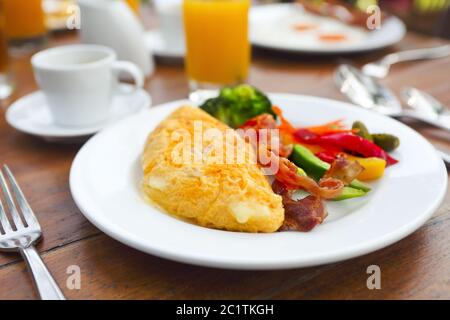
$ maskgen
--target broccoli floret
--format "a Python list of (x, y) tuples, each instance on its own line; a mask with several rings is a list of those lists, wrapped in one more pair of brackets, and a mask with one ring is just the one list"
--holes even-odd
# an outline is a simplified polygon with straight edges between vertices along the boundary
[(229, 122), (229, 109), (226, 105), (226, 103), (222, 98), (218, 97), (214, 98), (211, 98), (205, 101), (200, 107), (203, 110), (219, 120), (223, 122), (228, 124)]
[(272, 103), (264, 93), (249, 85), (240, 85), (232, 87), (226, 87), (221, 90), (218, 97), (209, 99), (199, 107), (202, 109), (223, 122), (234, 128), (236, 128), (244, 124), (247, 120), (264, 113), (268, 113), (276, 117), (276, 115), (272, 109)]

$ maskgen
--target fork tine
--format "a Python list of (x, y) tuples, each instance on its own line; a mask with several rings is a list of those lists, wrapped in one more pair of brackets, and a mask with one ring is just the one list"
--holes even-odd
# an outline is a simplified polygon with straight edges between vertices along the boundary
[(11, 232), (12, 230), (10, 223), (7, 218), (6, 213), (3, 206), (1, 199), (0, 200), (0, 227), (1, 225), (5, 233)]
[(10, 214), (13, 220), (17, 230), (18, 230), (24, 227), (17, 209), (15, 205), (12, 197), (5, 179), (2, 172), (0, 170), (0, 185), (2, 190), (8, 207), (10, 212)]
[(37, 225), (39, 224), (37, 219), (22, 191), (12, 173), (7, 165), (3, 165), (3, 170), (10, 183), (11, 188), (13, 193), (20, 208), (23, 214), (25, 220), (28, 225), (33, 224)]

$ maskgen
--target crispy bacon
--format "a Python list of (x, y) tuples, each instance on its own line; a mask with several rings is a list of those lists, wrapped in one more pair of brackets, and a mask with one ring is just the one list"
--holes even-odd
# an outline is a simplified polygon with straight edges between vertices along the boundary
[(297, 174), (297, 166), (285, 158), (280, 158), (279, 170), (275, 177), (275, 179), (285, 184), (288, 189), (303, 189), (318, 197), (326, 199), (331, 199), (336, 197), (341, 194), (344, 184), (342, 181), (334, 178), (327, 178), (321, 179), (318, 183), (310, 177)]
[[(273, 171), (274, 165), (278, 166), (275, 171), (275, 179), (284, 184), (287, 188), (292, 190), (297, 189), (303, 189), (318, 197), (326, 199), (331, 199), (340, 195), (344, 186), (343, 182), (331, 176), (325, 177), (318, 182), (308, 176), (300, 175), (297, 173), (298, 167), (287, 158), (292, 149), (291, 146), (283, 146), (280, 142), (273, 144), (272, 135), (269, 135), (269, 141), (256, 141), (257, 145), (254, 147), (257, 152), (258, 163), (264, 168), (270, 167)], [(276, 122), (272, 115), (267, 114), (263, 114), (247, 121), (241, 128), (244, 130), (253, 129), (257, 130), (264, 129), (273, 129), (277, 127)]]
[(266, 167), (274, 164), (278, 164), (278, 170), (276, 170), (275, 179), (284, 184), (288, 190), (303, 189), (318, 197), (326, 199), (331, 199), (336, 197), (341, 194), (344, 184), (343, 182), (337, 179), (329, 177), (321, 179), (318, 183), (310, 177), (297, 174), (298, 167), (286, 158), (282, 157), (279, 157), (269, 150), (262, 144), (258, 144), (258, 160), (261, 166)]
[[(268, 114), (262, 114), (249, 120), (245, 123), (241, 127), (244, 131), (248, 129), (261, 130), (259, 129), (275, 130), (279, 128), (275, 119), (272, 115)], [(289, 157), (292, 151), (292, 145), (283, 143), (283, 138), (279, 136), (280, 131), (276, 136), (269, 132), (268, 139), (265, 143), (270, 147), (272, 152), (279, 156), (285, 157)], [(278, 139), (274, 142), (273, 139)], [(260, 143), (260, 141), (257, 142)]]
[(285, 210), (285, 219), (279, 231), (301, 231), (306, 232), (312, 230), (317, 225), (323, 222), (327, 215), (326, 209), (320, 198), (316, 196), (310, 195), (300, 200), (292, 200), (292, 191), (288, 190), (283, 184), (275, 180), (272, 186), (274, 192), (282, 196), (283, 205)]
[(364, 172), (364, 167), (356, 161), (349, 160), (342, 156), (339, 156), (332, 162), (331, 166), (325, 174), (323, 179), (331, 178), (338, 179), (346, 185), (350, 184), (363, 170)]
[(243, 130), (251, 128), (256, 130), (261, 129), (275, 129), (277, 128), (277, 124), (275, 118), (270, 114), (265, 113), (260, 115), (246, 121), (241, 127)]

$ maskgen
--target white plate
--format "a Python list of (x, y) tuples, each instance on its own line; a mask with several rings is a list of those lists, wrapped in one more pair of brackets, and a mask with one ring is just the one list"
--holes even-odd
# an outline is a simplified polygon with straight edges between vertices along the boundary
[[(383, 48), (394, 44), (398, 42), (404, 37), (406, 29), (402, 21), (394, 16), (390, 17), (383, 22), (381, 29), (373, 31), (366, 31), (361, 28), (349, 26), (331, 18), (318, 16), (304, 11), (301, 6), (290, 4), (272, 4), (268, 5), (255, 6), (251, 9), (250, 20), (250, 35), (251, 43), (256, 46), (279, 50), (303, 53), (333, 54), (342, 53), (351, 53), (367, 51)], [(326, 43), (319, 40), (318, 35), (328, 32), (346, 34), (348, 40), (337, 43)], [(296, 31), (292, 26), (300, 22), (305, 22), (312, 23), (318, 27), (310, 31)]]
[(111, 115), (105, 122), (97, 125), (85, 127), (67, 127), (54, 124), (53, 120), (44, 95), (42, 91), (36, 91), (21, 98), (14, 102), (8, 109), (6, 113), (6, 119), (9, 124), (16, 129), (25, 133), (40, 137), (50, 141), (76, 141), (78, 138), (93, 134), (110, 124), (124, 117), (144, 109), (150, 107), (151, 103), (151, 99), (148, 93), (142, 89), (127, 93), (133, 90), (134, 86), (127, 84), (120, 84), (118, 91), (115, 95), (112, 102)]
[(271, 98), (274, 104), (282, 108), (287, 118), (297, 125), (312, 125), (343, 118), (350, 122), (356, 120), (363, 120), (373, 132), (391, 132), (399, 136), (402, 144), (393, 155), (400, 160), (399, 164), (388, 168), (383, 179), (372, 185), (373, 190), (367, 197), (339, 202), (328, 202), (329, 216), (324, 223), (307, 233), (297, 232), (284, 232), (268, 234), (253, 234), (222, 231), (205, 228), (184, 222), (158, 210), (145, 202), (140, 195), (139, 186), (141, 175), (139, 160), (147, 135), (166, 115), (187, 101), (172, 102), (128, 118), (104, 130), (89, 140), (79, 152), (73, 163), (70, 176), (70, 187), (74, 199), (83, 214), (97, 227), (112, 237), (132, 247), (154, 255), (186, 263), (223, 268), (246, 269), (274, 269), (302, 267), (324, 264), (359, 256), (387, 246), (410, 234), (422, 225), (438, 207), (443, 199), (447, 185), (447, 174), (443, 163), (431, 145), (419, 134), (397, 121), (348, 104), (322, 98), (283, 94), (271, 94)]
[(169, 47), (166, 43), (161, 33), (158, 29), (154, 29), (145, 32), (144, 39), (146, 47), (156, 56), (161, 57), (169, 58), (180, 59), (184, 58), (185, 54), (185, 50), (183, 47), (182, 49), (174, 47)]

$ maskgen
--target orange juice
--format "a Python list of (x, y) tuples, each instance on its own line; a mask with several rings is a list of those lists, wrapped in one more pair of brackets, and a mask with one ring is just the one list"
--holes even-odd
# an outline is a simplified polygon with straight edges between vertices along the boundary
[(141, 0), (126, 0), (126, 1), (133, 11), (137, 14), (139, 13), (140, 1)]
[(46, 34), (45, 20), (41, 0), (2, 0), (5, 18), (5, 29), (7, 37), (13, 40), (31, 39), (41, 37)]
[(232, 84), (244, 81), (248, 74), (250, 58), (250, 46), (248, 38), (248, 12), (251, 0), (184, 0), (183, 11), (187, 50), (186, 63), (188, 76), (191, 81), (219, 85)]

